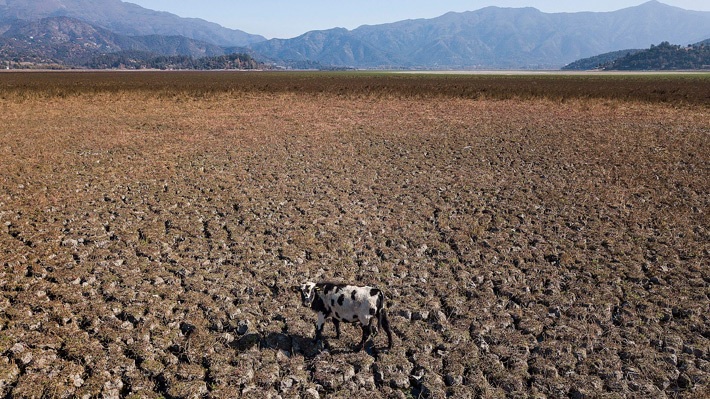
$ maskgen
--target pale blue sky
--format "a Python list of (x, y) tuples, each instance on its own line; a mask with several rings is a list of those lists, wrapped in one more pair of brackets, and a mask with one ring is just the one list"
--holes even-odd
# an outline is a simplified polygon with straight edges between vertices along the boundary
[[(503, 0), (499, 1), (487, 0), (365, 0), (349, 1), (327, 0), (130, 0), (124, 0), (153, 10), (166, 11), (185, 17), (195, 17), (218, 23), (226, 27), (262, 35), (268, 38), (292, 38), (308, 31), (341, 27), (352, 29), (365, 24), (378, 24), (408, 19), (437, 17), (449, 11), (473, 11), (487, 6), (510, 7), (534, 7), (544, 12), (612, 11), (641, 4), (647, 0), (572, 0)], [(710, 0), (660, 0), (663, 3), (691, 10), (710, 11)]]

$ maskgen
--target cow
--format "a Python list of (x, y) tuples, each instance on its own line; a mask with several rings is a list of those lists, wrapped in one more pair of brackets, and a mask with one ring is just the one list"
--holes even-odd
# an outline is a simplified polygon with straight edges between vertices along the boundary
[(340, 322), (353, 323), (359, 323), (362, 329), (362, 338), (355, 350), (359, 352), (373, 333), (377, 333), (377, 328), (373, 324), (376, 318), (380, 328), (386, 332), (388, 339), (388, 349), (392, 348), (393, 344), (392, 335), (385, 305), (385, 298), (381, 290), (368, 286), (359, 286), (328, 282), (315, 283), (306, 281), (300, 288), (302, 304), (318, 314), (314, 342), (321, 345), (323, 327), (327, 319), (331, 319), (335, 326), (336, 338), (340, 338)]

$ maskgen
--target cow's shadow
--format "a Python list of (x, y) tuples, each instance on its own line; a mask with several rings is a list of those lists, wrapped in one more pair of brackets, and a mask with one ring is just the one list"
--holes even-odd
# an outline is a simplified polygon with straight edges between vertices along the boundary
[[(254, 333), (247, 334), (232, 342), (231, 346), (240, 351), (246, 351), (253, 348), (280, 350), (290, 354), (299, 354), (309, 359), (314, 358), (325, 351), (333, 355), (349, 353), (357, 353), (355, 345), (346, 347), (338, 346), (332, 346), (326, 338), (321, 345), (314, 342), (312, 337), (308, 337), (298, 334), (292, 334), (272, 332), (266, 335)], [(374, 347), (371, 341), (368, 341), (363, 349), (368, 354), (376, 359), (382, 351)]]

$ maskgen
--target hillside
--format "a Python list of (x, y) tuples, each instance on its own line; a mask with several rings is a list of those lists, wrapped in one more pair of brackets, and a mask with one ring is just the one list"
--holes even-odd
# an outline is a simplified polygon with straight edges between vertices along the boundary
[(615, 51), (581, 59), (573, 62), (561, 68), (562, 70), (579, 71), (584, 71), (602, 69), (617, 60), (631, 54), (634, 54), (644, 50), (638, 49), (629, 49), (623, 50)]
[(431, 68), (509, 68), (556, 69), (578, 59), (621, 49), (640, 48), (664, 41), (692, 43), (710, 36), (710, 12), (689, 11), (651, 1), (638, 6), (606, 13), (545, 13), (533, 8), (509, 8), (489, 7), (476, 11), (457, 13), (448, 13), (437, 18), (409, 20), (386, 24), (360, 27), (354, 30), (336, 29), (309, 32), (293, 39), (275, 39), (250, 45), (254, 50), (271, 58), (287, 61), (313, 60), (328, 65), (374, 68), (379, 67)]
[(32, 22), (24, 21), (15, 21), (0, 38), (0, 60), (12, 60), (19, 63), (48, 64), (72, 64), (92, 54), (103, 52), (113, 52), (123, 50), (147, 50), (138, 41), (74, 19), (63, 17), (55, 17)]
[(656, 46), (652, 45), (650, 49), (625, 56), (614, 61), (604, 69), (611, 70), (693, 70), (706, 69), (710, 70), (710, 44), (707, 41), (686, 47), (678, 45), (673, 45), (667, 42), (663, 42)]
[[(245, 54), (227, 55), (225, 49), (215, 45), (190, 39), (180, 36), (123, 36), (70, 17), (51, 17), (36, 21), (15, 21), (0, 38), (0, 60), (3, 66), (15, 68), (46, 67), (127, 68), (163, 68), (198, 69), (223, 69), (241, 66), (251, 69), (264, 66)], [(237, 48), (232, 48), (232, 53), (244, 53)]]
[(182, 18), (174, 14), (146, 9), (135, 4), (123, 2), (119, 0), (0, 0), (0, 34), (5, 29), (1, 28), (16, 20), (34, 21), (50, 17), (63, 16), (74, 18), (122, 35), (135, 36), (161, 35), (166, 36), (181, 36), (221, 46), (241, 46), (265, 40), (262, 36), (249, 34), (243, 31), (225, 28), (217, 24), (194, 18)]

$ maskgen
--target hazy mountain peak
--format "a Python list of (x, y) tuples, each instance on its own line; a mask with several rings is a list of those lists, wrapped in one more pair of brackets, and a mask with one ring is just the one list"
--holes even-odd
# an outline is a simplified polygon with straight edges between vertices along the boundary
[(650, 0), (643, 3), (636, 7), (660, 7), (658, 6), (665, 7), (673, 7), (656, 0)]

